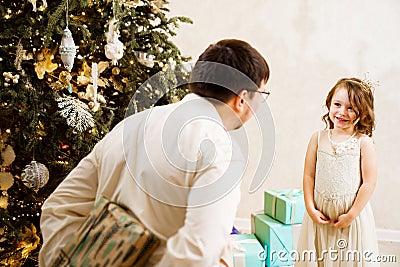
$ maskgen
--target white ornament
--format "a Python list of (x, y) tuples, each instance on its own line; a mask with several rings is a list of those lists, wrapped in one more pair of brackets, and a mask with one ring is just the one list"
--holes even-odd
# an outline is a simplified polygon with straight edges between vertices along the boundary
[(61, 110), (60, 111), (60, 115), (65, 118), (66, 118), (67, 124), (80, 132), (86, 131), (89, 128), (94, 127), (94, 121), (93, 117), (89, 111), (87, 105), (81, 101), (72, 97), (68, 96), (66, 97), (59, 97), (56, 101), (58, 102), (58, 106)]
[(46, 166), (33, 160), (33, 161), (24, 168), (22, 174), (21, 173), (22, 180), (26, 186), (30, 187), (31, 188), (37, 192), (40, 188), (41, 188), (48, 182), (49, 178), (49, 172)]
[(76, 48), (72, 35), (71, 31), (70, 31), (67, 26), (64, 30), (64, 31), (59, 49), (59, 52), (61, 56), (62, 62), (64, 63), (64, 67), (69, 70), (70, 72), (72, 68), (74, 63), (74, 59), (76, 54)]
[(98, 67), (97, 63), (92, 63), (92, 69), (91, 73), (92, 77), (91, 78), (93, 86), (94, 92), (93, 100), (95, 104), (97, 103), (97, 99), (98, 79)]
[(118, 21), (113, 18), (109, 22), (109, 29), (107, 33), (107, 43), (105, 46), (105, 54), (107, 58), (111, 60), (114, 65), (117, 65), (117, 60), (121, 59), (123, 56), (123, 50), (124, 46), (123, 43), (117, 38), (119, 37), (118, 32), (114, 24)]

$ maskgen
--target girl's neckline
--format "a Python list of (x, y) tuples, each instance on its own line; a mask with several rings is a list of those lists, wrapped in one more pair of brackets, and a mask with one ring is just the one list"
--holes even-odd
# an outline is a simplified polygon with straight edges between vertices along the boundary
[(328, 138), (331, 144), (334, 145), (338, 145), (343, 144), (350, 141), (351, 140), (355, 137), (356, 133), (355, 131), (348, 139), (347, 139), (341, 142), (336, 142), (332, 140), (331, 135), (331, 130), (332, 132), (331, 128), (329, 131), (328, 129)]
[(356, 132), (347, 139), (344, 141), (340, 142), (336, 142), (332, 140), (331, 135), (331, 130), (328, 130), (328, 139), (332, 147), (335, 156), (336, 155), (340, 155), (344, 153), (346, 151), (351, 150), (356, 148), (358, 140), (355, 138)]

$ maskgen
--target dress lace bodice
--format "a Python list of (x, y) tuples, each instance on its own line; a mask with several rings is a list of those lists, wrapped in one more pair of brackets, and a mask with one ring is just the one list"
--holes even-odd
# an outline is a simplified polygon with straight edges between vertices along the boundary
[(326, 131), (321, 133), (320, 133), (318, 145), (317, 159), (315, 179), (315, 190), (325, 198), (333, 199), (342, 198), (342, 197), (356, 194), (361, 183), (360, 160), (360, 139), (355, 137), (349, 141), (357, 144), (339, 154), (335, 154), (329, 150), (330, 145), (326, 143), (328, 139)]

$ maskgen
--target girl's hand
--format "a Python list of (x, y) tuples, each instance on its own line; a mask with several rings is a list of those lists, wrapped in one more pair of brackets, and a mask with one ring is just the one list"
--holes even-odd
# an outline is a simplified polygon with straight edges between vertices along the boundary
[(338, 221), (333, 224), (334, 227), (339, 228), (346, 228), (350, 226), (354, 219), (354, 217), (347, 213), (345, 214), (343, 214), (338, 217)]
[(309, 215), (314, 222), (314, 223), (319, 224), (329, 224), (330, 222), (330, 220), (326, 217), (325, 217), (323, 213), (317, 209), (314, 208), (314, 209), (309, 212)]

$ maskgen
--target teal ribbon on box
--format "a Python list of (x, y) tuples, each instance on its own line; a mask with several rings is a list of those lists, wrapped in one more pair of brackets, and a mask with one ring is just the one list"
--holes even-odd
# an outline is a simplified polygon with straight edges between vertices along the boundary
[[(265, 191), (265, 203), (264, 210), (265, 214), (269, 215), (274, 218), (284, 223), (289, 224), (302, 223), (298, 220), (300, 219), (301, 221), (303, 214), (297, 214), (298, 207), (300, 213), (304, 213), (304, 203), (302, 197), (299, 201), (299, 197), (303, 195), (303, 191), (299, 189), (287, 189), (285, 190), (271, 190)], [(284, 201), (290, 205), (285, 205), (284, 209), (289, 209), (287, 213), (285, 210), (285, 216), (278, 216), (277, 212), (278, 208), (277, 207), (278, 199)], [(300, 207), (297, 206), (299, 203)], [(272, 201), (269, 199), (272, 198)]]
[(291, 216), (290, 223), (293, 224), (294, 224), (296, 217), (296, 201), (293, 197), (297, 196), (302, 195), (302, 191), (299, 189), (292, 189), (287, 192), (278, 192), (273, 196), (272, 205), (272, 217), (275, 217), (276, 204), (276, 200), (278, 196), (282, 196), (288, 198), (291, 203), (291, 213), (290, 211)]

